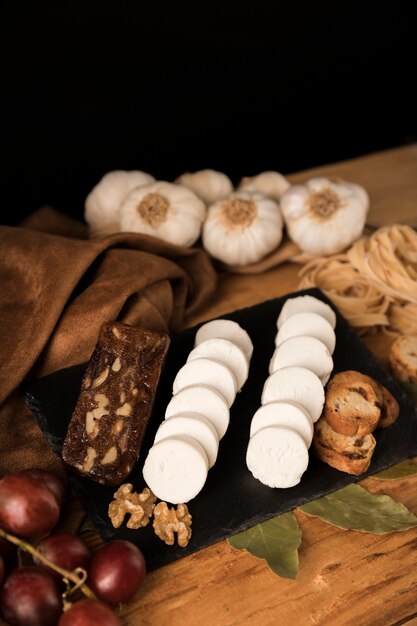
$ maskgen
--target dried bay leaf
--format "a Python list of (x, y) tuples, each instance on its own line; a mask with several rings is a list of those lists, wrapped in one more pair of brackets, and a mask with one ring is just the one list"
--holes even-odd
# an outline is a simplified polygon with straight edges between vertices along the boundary
[(380, 534), (405, 530), (417, 526), (417, 518), (402, 504), (385, 495), (378, 495), (372, 494), (357, 484), (351, 484), (343, 488), (299, 507), (300, 510), (309, 515), (316, 516), (326, 522), (343, 529), (349, 529)]
[(230, 546), (236, 549), (244, 550), (256, 557), (265, 560), (272, 571), (279, 576), (285, 578), (295, 579), (298, 572), (298, 548), (301, 542), (301, 531), (293, 513), (288, 512), (266, 521), (227, 539)]
[(384, 479), (390, 480), (402, 478), (413, 475), (417, 474), (417, 463), (412, 461), (410, 458), (397, 464), (382, 471), (372, 475), (371, 478)]

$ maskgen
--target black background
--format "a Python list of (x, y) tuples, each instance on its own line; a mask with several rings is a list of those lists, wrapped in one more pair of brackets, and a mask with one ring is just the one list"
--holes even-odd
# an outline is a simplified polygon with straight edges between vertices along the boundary
[(184, 171), (210, 167), (225, 171), (236, 183), (241, 176), (255, 174), (269, 168), (285, 173), (407, 143), (417, 138), (415, 87), (415, 22), (411, 14), (411, 2), (320, 2), (180, 3), (104, 1), (98, 2), (60, 2), (53, 6), (35, 2), (27, 5), (17, 2), (2, 11), (2, 119), (3, 184), (1, 222), (13, 224), (45, 202), (69, 214), (82, 218), (84, 197), (103, 174), (112, 169), (144, 169), (160, 179), (171, 180)]

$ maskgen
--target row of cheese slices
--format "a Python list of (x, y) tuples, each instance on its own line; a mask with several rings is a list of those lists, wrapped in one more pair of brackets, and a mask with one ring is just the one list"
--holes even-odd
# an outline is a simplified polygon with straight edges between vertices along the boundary
[(246, 331), (232, 320), (217, 319), (207, 323), (200, 327), (196, 334), (194, 347), (189, 354), (186, 364), (178, 371), (173, 384), (173, 395), (167, 407), (164, 420), (157, 431), (154, 443), (149, 452), (143, 467), (143, 476), (148, 486), (159, 499), (175, 504), (187, 502), (197, 495), (204, 485), (209, 469), (215, 464), (220, 440), (224, 435), (229, 425), (229, 410), (238, 392), (246, 381), (253, 349), (252, 341)]
[(333, 369), (333, 353), (336, 341), (335, 329), (336, 317), (330, 306), (316, 298), (307, 295), (288, 299), (282, 308), (277, 321), (278, 330), (275, 340), (275, 350), (270, 361), (269, 376), (265, 382), (262, 394), (261, 405), (252, 418), (246, 463), (253, 476), (269, 487), (287, 488), (298, 484), (309, 463), (309, 450), (314, 432), (314, 424), (321, 415), (325, 398), (324, 389)]

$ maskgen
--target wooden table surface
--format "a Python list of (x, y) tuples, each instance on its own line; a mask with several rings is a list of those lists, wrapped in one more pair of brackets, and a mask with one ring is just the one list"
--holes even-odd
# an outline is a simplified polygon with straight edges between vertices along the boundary
[[(169, 626), (237, 626), (254, 625), (269, 626), (338, 625), (371, 626), (417, 624), (417, 528), (382, 536), (352, 531), (344, 531), (295, 511), (302, 533), (302, 541), (299, 551), (299, 572), (296, 580), (281, 579), (272, 573), (264, 562), (241, 551), (235, 551), (224, 541), (148, 574), (146, 581), (135, 599), (122, 609), (121, 617), (126, 625)], [(314, 175), (338, 176), (364, 185), (371, 197), (370, 223), (378, 226), (398, 222), (417, 225), (417, 144), (319, 168), (289, 176), (291, 182), (301, 182)], [(293, 291), (297, 288), (299, 266), (288, 263), (260, 275), (221, 275), (216, 296), (203, 313), (190, 321), (191, 325), (204, 320)], [(360, 483), (374, 493), (385, 493), (402, 502), (417, 515), (417, 476), (401, 480), (385, 481), (369, 478)], [(390, 341), (385, 335), (373, 335), (367, 343), (386, 365)]]

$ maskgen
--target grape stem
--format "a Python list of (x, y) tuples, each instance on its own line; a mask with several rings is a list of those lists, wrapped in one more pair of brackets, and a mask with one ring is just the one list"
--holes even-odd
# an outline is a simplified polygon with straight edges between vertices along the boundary
[(64, 569), (58, 566), (45, 557), (42, 553), (29, 543), (7, 532), (0, 528), (0, 537), (2, 537), (38, 559), (44, 564), (62, 576), (62, 578), (72, 582), (74, 585), (70, 592), (71, 593), (77, 589), (80, 589), (84, 595), (91, 599), (97, 600), (97, 597), (93, 592), (84, 582), (87, 576), (87, 572), (82, 568), (77, 568), (72, 572)]

